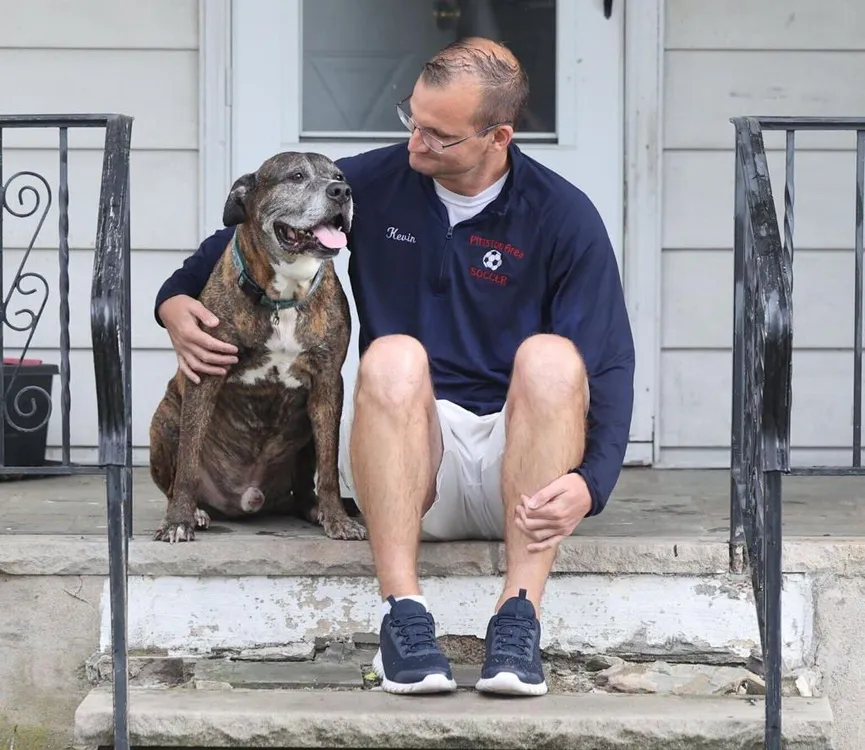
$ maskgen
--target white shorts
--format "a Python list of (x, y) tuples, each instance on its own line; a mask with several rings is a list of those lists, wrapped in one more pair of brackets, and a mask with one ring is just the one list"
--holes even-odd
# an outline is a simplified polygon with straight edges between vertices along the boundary
[[(449, 401), (437, 400), (436, 406), (442, 433), (443, 451), (441, 465), (436, 477), (436, 492), (434, 502), (422, 519), (422, 540), (427, 541), (442, 541), (464, 539), (483, 539), (502, 540), (504, 532), (504, 508), (501, 496), (500, 478), (505, 446), (505, 411), (483, 416), (479, 416)], [(341, 427), (339, 455), (339, 471), (344, 495), (357, 500), (350, 463), (349, 439), (353, 421), (353, 408), (350, 400), (344, 411)]]

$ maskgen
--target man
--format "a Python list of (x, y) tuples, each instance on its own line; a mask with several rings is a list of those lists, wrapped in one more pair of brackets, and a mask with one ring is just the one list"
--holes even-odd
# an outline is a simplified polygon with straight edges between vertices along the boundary
[[(338, 162), (353, 190), (357, 212), (350, 240), (349, 272), (359, 318), (361, 357), (352, 407), (344, 417), (339, 471), (365, 517), (382, 599), (381, 645), (374, 662), (386, 690), (402, 694), (455, 690), (449, 663), (436, 645), (434, 619), (420, 588), (416, 567), (420, 539), (505, 539), (507, 571), (502, 594), (490, 617), (479, 691), (541, 696), (547, 689), (540, 657), (540, 601), (560, 541), (571, 534), (584, 517), (601, 513), (618, 478), (628, 440), (633, 398), (634, 346), (614, 254), (599, 212), (581, 191), (525, 155), (512, 142), (513, 130), (528, 97), (528, 79), (508, 49), (488, 40), (473, 38), (450, 44), (425, 65), (412, 92), (397, 108), (411, 134), (408, 144), (379, 148)], [(195, 299), (234, 231), (225, 228), (211, 237), (166, 282), (157, 296), (156, 316), (169, 332), (182, 369), (195, 381), (198, 373), (219, 374), (233, 361), (233, 350), (198, 329), (219, 324)]]

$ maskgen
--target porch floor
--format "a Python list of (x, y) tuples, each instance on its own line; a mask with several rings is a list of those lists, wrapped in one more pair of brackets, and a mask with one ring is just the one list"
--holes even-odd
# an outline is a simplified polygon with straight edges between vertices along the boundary
[[(676, 538), (697, 541), (726, 541), (729, 531), (729, 472), (725, 470), (666, 470), (625, 468), (606, 510), (600, 516), (582, 522), (577, 535), (586, 538)], [(99, 476), (71, 476), (0, 481), (0, 535), (104, 535), (106, 531), (104, 479)], [(784, 537), (865, 537), (865, 477), (788, 477), (784, 479)], [(134, 536), (150, 536), (162, 518), (165, 500), (150, 479), (147, 467), (134, 469)], [(216, 521), (202, 536), (237, 533), (309, 536), (323, 533), (315, 526), (282, 517), (261, 517), (235, 523)]]

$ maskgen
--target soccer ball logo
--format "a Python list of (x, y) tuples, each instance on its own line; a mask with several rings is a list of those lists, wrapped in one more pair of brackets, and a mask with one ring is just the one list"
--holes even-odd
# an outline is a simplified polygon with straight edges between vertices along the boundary
[(493, 271), (495, 271), (502, 265), (502, 257), (500, 251), (496, 250), (490, 250), (484, 255), (483, 260), (484, 266)]

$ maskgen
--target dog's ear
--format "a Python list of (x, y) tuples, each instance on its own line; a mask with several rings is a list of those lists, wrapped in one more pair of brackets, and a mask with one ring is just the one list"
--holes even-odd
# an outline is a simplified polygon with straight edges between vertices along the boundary
[(223, 222), (225, 226), (234, 226), (245, 221), (247, 217), (245, 202), (249, 193), (254, 186), (256, 181), (256, 175), (253, 173), (248, 173), (238, 178), (232, 186), (225, 204), (223, 214)]

